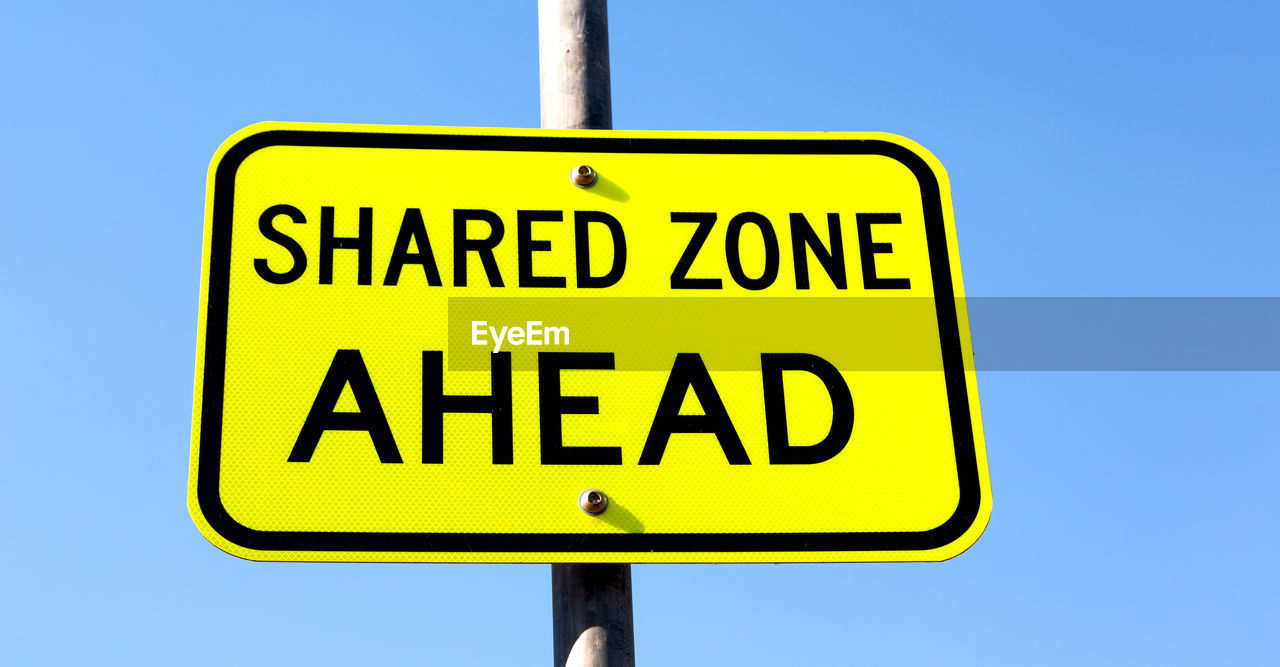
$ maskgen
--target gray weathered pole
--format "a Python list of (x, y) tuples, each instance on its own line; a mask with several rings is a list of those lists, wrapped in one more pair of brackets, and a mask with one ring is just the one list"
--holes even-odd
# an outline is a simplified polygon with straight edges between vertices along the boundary
[[(612, 129), (612, 121), (606, 0), (538, 0), (541, 125), (545, 128), (568, 129)], [(629, 564), (552, 564), (554, 664), (558, 667), (634, 667), (634, 639), (632, 609), (631, 569)]]
[(567, 129), (612, 129), (612, 123), (606, 0), (538, 0), (541, 124), (544, 128)]

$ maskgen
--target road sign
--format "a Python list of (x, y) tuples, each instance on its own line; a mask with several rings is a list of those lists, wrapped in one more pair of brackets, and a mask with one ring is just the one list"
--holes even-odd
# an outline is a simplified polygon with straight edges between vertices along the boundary
[(628, 132), (393, 127), (267, 123), (237, 132), (218, 150), (209, 172), (188, 503), (200, 532), (226, 552), (256, 560), (593, 562), (930, 561), (954, 557), (979, 538), (990, 512), (990, 495), (948, 185), (942, 166), (917, 144), (889, 134)]

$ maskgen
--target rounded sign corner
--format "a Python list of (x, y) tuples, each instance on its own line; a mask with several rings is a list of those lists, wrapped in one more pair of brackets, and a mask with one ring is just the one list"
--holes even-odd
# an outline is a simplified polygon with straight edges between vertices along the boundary
[(189, 493), (187, 501), (188, 512), (196, 528), (205, 540), (221, 551), (233, 556), (246, 560), (266, 560), (252, 558), (244, 552), (245, 547), (235, 543), (226, 536), (220, 533), (204, 513), (196, 493)]
[(228, 514), (222, 506), (220, 499), (216, 499), (212, 504), (216, 504), (216, 511), (211, 515), (205, 512), (205, 508), (200, 499), (201, 493), (194, 486), (187, 494), (187, 505), (189, 514), (198, 531), (211, 544), (223, 552), (247, 561), (266, 562), (281, 560), (272, 556), (272, 552), (255, 549), (242, 540), (246, 533), (255, 532), (238, 522)]
[(898, 134), (885, 132), (869, 133), (877, 139), (896, 146), (910, 154), (914, 158), (926, 164), (940, 184), (945, 185), (948, 181), (948, 175), (945, 167), (942, 163), (931, 151), (915, 140)]
[(984, 534), (990, 522), (992, 507), (989, 491), (984, 488), (983, 500), (980, 505), (977, 512), (972, 518), (966, 528), (954, 539), (932, 551), (937, 557), (928, 562), (941, 562), (953, 559), (963, 554), (975, 545)]
[(207, 179), (208, 187), (211, 192), (218, 189), (219, 181), (225, 181), (221, 184), (224, 188), (229, 185), (226, 181), (234, 178), (235, 172), (249, 155), (264, 148), (274, 145), (273, 136), (280, 136), (289, 131), (300, 131), (299, 125), (272, 121), (262, 121), (242, 128), (225, 139), (214, 152), (209, 165)]
[(210, 177), (214, 174), (226, 155), (233, 152), (237, 146), (260, 135), (283, 129), (287, 124), (274, 121), (259, 121), (246, 126), (234, 132), (225, 138), (218, 146), (211, 157), (209, 169)]

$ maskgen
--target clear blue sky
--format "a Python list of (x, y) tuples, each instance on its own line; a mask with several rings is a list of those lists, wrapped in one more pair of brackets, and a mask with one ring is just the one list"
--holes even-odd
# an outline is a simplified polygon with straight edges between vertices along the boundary
[[(214, 149), (231, 132), (260, 120), (529, 127), (538, 125), (536, 13), (533, 2), (6, 3), (0, 16), (0, 405), (0, 664), (75, 664), (548, 664), (551, 658), (548, 566), (260, 564), (229, 557), (200, 537), (185, 509), (205, 171)], [(610, 9), (615, 126), (624, 129), (881, 130), (909, 136), (931, 149), (949, 169), (968, 292), (980, 296), (1278, 296), (1280, 231), (1274, 176), (1280, 171), (1280, 17), (1273, 3), (1210, 3), (618, 2)], [(986, 534), (970, 551), (947, 563), (904, 565), (636, 566), (636, 653), (641, 664), (1078, 665), (1275, 665), (1280, 535), (1277, 372), (982, 372), (979, 381), (996, 509)]]

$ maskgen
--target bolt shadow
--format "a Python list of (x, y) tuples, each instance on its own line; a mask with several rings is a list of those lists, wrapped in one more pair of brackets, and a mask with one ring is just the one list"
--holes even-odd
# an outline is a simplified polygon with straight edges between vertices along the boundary
[(628, 533), (644, 533), (644, 524), (633, 514), (611, 497), (607, 509), (599, 515), (600, 519), (613, 526)]
[(630, 195), (616, 183), (602, 175), (597, 174), (597, 181), (595, 185), (588, 189), (591, 192), (620, 203), (627, 203), (630, 199)]

